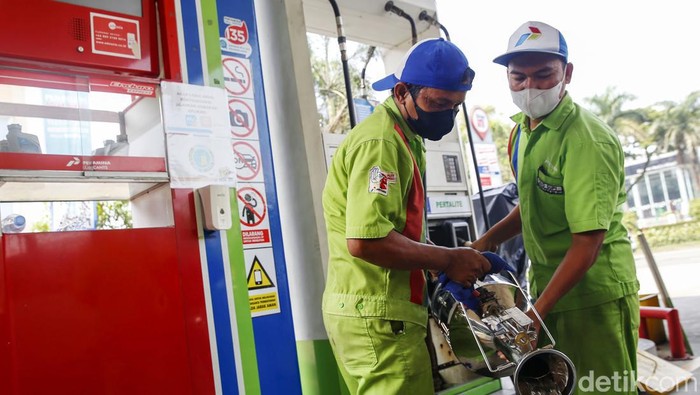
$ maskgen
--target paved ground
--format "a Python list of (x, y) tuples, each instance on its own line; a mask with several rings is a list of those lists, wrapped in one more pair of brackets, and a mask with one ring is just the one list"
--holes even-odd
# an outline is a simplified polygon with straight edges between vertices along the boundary
[[(652, 252), (664, 283), (671, 297), (673, 304), (679, 311), (683, 328), (695, 354), (700, 355), (700, 245), (674, 247)], [(687, 384), (678, 388), (672, 395), (689, 394), (700, 394), (700, 356), (689, 361), (675, 362), (673, 363), (693, 372), (694, 376)], [(635, 256), (641, 288), (640, 294), (658, 293), (658, 289), (643, 253), (639, 252)], [(497, 395), (514, 395), (513, 387), (509, 379), (502, 380), (503, 390), (498, 392)], [(657, 352), (661, 357), (668, 353), (668, 345), (660, 345)]]
[[(676, 249), (668, 249), (652, 252), (673, 304), (679, 311), (683, 328), (695, 355), (699, 355), (700, 351), (700, 245), (693, 246), (683, 246)], [(673, 363), (693, 372), (694, 376), (686, 385), (671, 394), (700, 394), (700, 356), (690, 361), (676, 362)], [(643, 254), (636, 254), (638, 273), (641, 285), (641, 293), (656, 293), (658, 289)], [(660, 356), (667, 355), (667, 346), (661, 346), (658, 350)]]

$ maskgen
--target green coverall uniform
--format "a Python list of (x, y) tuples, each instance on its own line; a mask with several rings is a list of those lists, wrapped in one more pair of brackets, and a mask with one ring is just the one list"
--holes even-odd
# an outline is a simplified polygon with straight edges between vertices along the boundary
[(636, 355), (639, 321), (638, 282), (628, 234), (622, 223), (622, 206), (626, 198), (624, 179), (624, 158), (619, 140), (611, 129), (591, 113), (574, 103), (567, 93), (553, 112), (546, 116), (534, 130), (530, 130), (527, 118), (522, 112), (512, 118), (517, 124), (511, 139), (510, 158), (517, 175), (524, 245), (532, 264), (533, 296), (546, 287), (571, 244), (572, 234), (596, 230), (607, 230), (597, 260), (578, 284), (560, 299), (544, 321), (556, 340), (556, 348), (568, 355), (576, 366), (579, 386), (577, 393), (597, 393), (636, 394)]
[(327, 282), (322, 304), (324, 322), (333, 351), (344, 379), (352, 394), (433, 394), (433, 387), (430, 360), (426, 344), (427, 309), (423, 306), (425, 280), (422, 271), (393, 270), (381, 267), (354, 257), (348, 251), (347, 238), (383, 238), (394, 230), (416, 241), (424, 241), (423, 222), (423, 206), (424, 196), (421, 177), (425, 168), (425, 149), (421, 138), (410, 130), (391, 97), (375, 109), (373, 114), (353, 129), (335, 152), (323, 193), (323, 206), (327, 229), (330, 255)]

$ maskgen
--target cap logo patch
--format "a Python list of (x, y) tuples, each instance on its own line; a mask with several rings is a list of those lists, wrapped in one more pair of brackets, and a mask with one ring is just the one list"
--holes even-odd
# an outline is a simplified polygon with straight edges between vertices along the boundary
[(396, 182), (396, 177), (395, 173), (391, 172), (384, 172), (377, 166), (375, 166), (370, 169), (369, 180), (369, 186), (368, 191), (371, 193), (376, 193), (387, 197), (389, 186), (389, 184), (392, 184)]
[(526, 33), (521, 36), (518, 40), (514, 47), (517, 47), (523, 44), (525, 41), (530, 40), (535, 40), (542, 36), (540, 29), (536, 27), (532, 26), (531, 26), (529, 27), (530, 33)]

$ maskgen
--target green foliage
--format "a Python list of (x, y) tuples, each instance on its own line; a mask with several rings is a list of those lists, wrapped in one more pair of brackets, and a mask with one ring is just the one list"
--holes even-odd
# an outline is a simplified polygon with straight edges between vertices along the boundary
[(118, 229), (133, 228), (132, 217), (129, 201), (106, 201), (97, 203), (97, 229)]
[(512, 128), (512, 122), (508, 124), (497, 119), (493, 115), (495, 111), (492, 107), (485, 110), (489, 116), (489, 123), (491, 130), (494, 143), (497, 148), (497, 154), (503, 182), (504, 183), (515, 182), (514, 178), (509, 160), (507, 149), (508, 149), (509, 139)]
[(694, 220), (675, 224), (652, 227), (644, 229), (644, 233), (648, 242), (651, 247), (657, 247), (669, 245), (674, 245), (683, 243), (700, 241), (700, 220)]
[(697, 198), (690, 201), (689, 213), (691, 217), (695, 220), (699, 220), (700, 222), (700, 198)]
[[(340, 52), (334, 38), (313, 34), (307, 34), (311, 59), (311, 63), (317, 107), (319, 111), (319, 123), (323, 132), (332, 133), (347, 133), (350, 129), (350, 123), (344, 76)], [(348, 68), (350, 76), (351, 89), (354, 97), (360, 97), (361, 73), (369, 46), (355, 43), (347, 43), (347, 48), (354, 48), (354, 52), (348, 51)]]
[(47, 218), (42, 218), (42, 220), (34, 223), (31, 228), (31, 232), (49, 232), (50, 230), (49, 223)]
[(622, 223), (626, 228), (630, 234), (634, 234), (639, 231), (638, 222), (638, 217), (637, 213), (633, 210), (629, 210), (623, 213)]

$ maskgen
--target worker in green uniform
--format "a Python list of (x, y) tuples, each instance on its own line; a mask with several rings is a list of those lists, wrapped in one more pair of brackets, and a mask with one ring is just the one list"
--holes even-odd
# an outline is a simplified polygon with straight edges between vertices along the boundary
[(622, 206), (625, 199), (623, 151), (617, 136), (603, 121), (573, 102), (566, 89), (572, 78), (573, 64), (568, 62), (568, 49), (563, 35), (553, 27), (541, 22), (527, 22), (518, 28), (510, 38), (507, 51), (493, 61), (507, 67), (507, 76), (513, 100), (522, 112), (511, 117), (516, 124), (511, 135), (509, 153), (519, 192), (519, 205), (471, 246), (483, 251), (494, 250), (497, 245), (522, 232), (526, 252), (530, 258), (536, 307), (556, 341), (556, 348), (568, 355), (576, 366), (579, 393), (636, 394), (636, 354), (639, 321), (638, 282), (628, 234), (622, 223)]
[(430, 361), (426, 341), (428, 316), (424, 301), (425, 285), (424, 270), (442, 271), (452, 280), (469, 287), (490, 270), (490, 263), (472, 248), (446, 248), (425, 243), (424, 208), (425, 195), (421, 176), (425, 171), (425, 149), (422, 138), (438, 140), (452, 130), (456, 113), (472, 83), (474, 75), (464, 54), (453, 44), (442, 39), (429, 39), (417, 43), (408, 51), (396, 72), (373, 84), (375, 90), (392, 90), (392, 95), (367, 118), (352, 130), (335, 152), (323, 192), (323, 204), (330, 252), (327, 282), (322, 303), (324, 322), (333, 351), (344, 379), (352, 394), (433, 394), (433, 386)]

